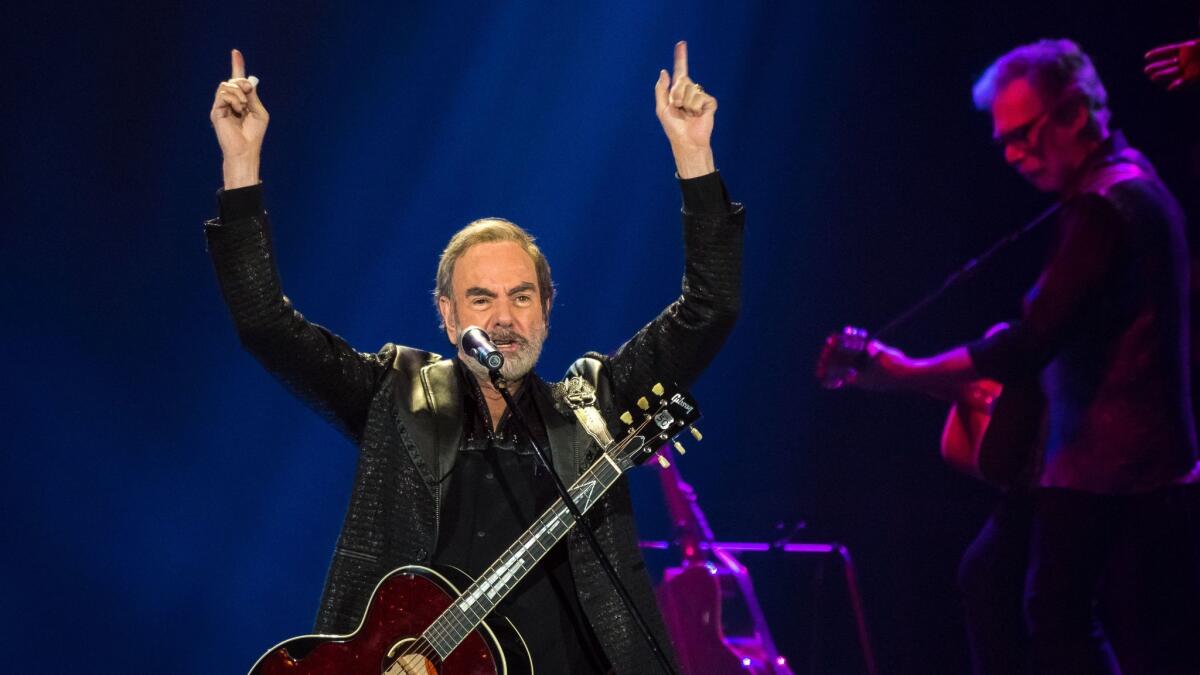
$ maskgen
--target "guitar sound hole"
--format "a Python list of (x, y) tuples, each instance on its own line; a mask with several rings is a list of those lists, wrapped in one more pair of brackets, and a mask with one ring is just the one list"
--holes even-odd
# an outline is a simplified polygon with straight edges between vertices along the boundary
[(431, 654), (432, 650), (421, 639), (407, 638), (397, 643), (390, 649), (381, 665), (381, 675), (439, 675), (439, 669), (433, 660), (435, 656), (426, 656), (427, 652)]

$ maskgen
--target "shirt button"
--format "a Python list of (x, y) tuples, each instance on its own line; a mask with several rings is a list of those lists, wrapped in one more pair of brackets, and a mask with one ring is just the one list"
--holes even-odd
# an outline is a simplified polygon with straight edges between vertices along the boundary
[(476, 532), (477, 537), (482, 538), (486, 537), (486, 533), (481, 530)]
[(485, 474), (485, 478), (489, 480), (495, 479), (494, 478), (494, 473), (490, 471), (486, 473)]

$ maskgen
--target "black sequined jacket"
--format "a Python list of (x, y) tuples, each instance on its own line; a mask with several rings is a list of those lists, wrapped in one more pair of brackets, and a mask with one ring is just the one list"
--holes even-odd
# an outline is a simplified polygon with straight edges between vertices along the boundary
[[(333, 333), (305, 319), (282, 293), (265, 214), (260, 207), (255, 217), (207, 221), (206, 237), (222, 292), (244, 347), (287, 387), (349, 437), (360, 450), (352, 496), (332, 560), (316, 621), (318, 633), (348, 633), (356, 628), (376, 583), (389, 571), (404, 564), (428, 563), (437, 545), (441, 478), (448, 474), (460, 442), (462, 398), (452, 361), (425, 351), (389, 344), (374, 354), (358, 352)], [(689, 387), (714, 356), (735, 322), (740, 302), (743, 208), (735, 204), (731, 213), (719, 215), (683, 215), (685, 270), (681, 295), (610, 357), (589, 353), (569, 369), (594, 383), (602, 411), (627, 407), (625, 399), (661, 380)], [(569, 557), (581, 605), (616, 673), (657, 672), (654, 659), (584, 539), (574, 530), (568, 537)], [(670, 647), (638, 546), (629, 489), (623, 479), (588, 513), (603, 547), (664, 646)], [(555, 466), (568, 486), (579, 476), (595, 447), (580, 425), (546, 403), (541, 403)]]

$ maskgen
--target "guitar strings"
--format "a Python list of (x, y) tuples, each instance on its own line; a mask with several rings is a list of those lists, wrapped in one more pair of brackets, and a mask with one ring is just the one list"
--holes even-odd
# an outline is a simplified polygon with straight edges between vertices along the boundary
[[(414, 641), (413, 645), (419, 648), (410, 652), (409, 648), (397, 655), (387, 668), (391, 668), (407, 657), (412, 656), (417, 656), (431, 662), (435, 662), (434, 655), (440, 659), (440, 655), (433, 643), (434, 638), (444, 639), (451, 637), (447, 628), (439, 625), (444, 617), (448, 616), (449, 609), (453, 608), (457, 600), (445, 611)], [(604, 450), (601, 455), (611, 452), (619, 452), (625, 449), (644, 429), (654, 419), (647, 414), (635, 430), (631, 433), (613, 443), (611, 447)], [(480, 616), (470, 628), (472, 630), (482, 622), (484, 617)], [(447, 658), (461, 643), (460, 639), (449, 651)], [(505, 553), (506, 555), (520, 542), (519, 538)], [(491, 570), (490, 566), (480, 578), (486, 577)], [(465, 630), (469, 626), (461, 623), (457, 627)], [(407, 666), (401, 666), (407, 673)], [(593, 466), (601, 460), (597, 459)], [(447, 618), (447, 622), (453, 619)], [(557, 501), (562, 502), (561, 498)]]
[[(415, 641), (413, 645), (422, 645), (414, 652), (407, 649), (396, 657), (389, 668), (408, 656), (417, 656), (432, 662), (434, 654), (438, 652), (432, 643), (432, 638), (438, 637), (443, 639), (449, 637), (447, 629), (439, 625), (440, 619), (448, 615), (444, 614), (434, 621), (426, 631), (429, 635), (423, 635)], [(651, 416), (646, 416), (633, 434), (626, 436), (615, 443), (604, 453), (623, 450), (651, 420)], [(475, 626), (482, 620), (482, 616), (475, 622)], [(462, 630), (468, 626), (460, 624)], [(512, 550), (516, 543), (508, 549)], [(404, 665), (400, 667), (407, 669)]]

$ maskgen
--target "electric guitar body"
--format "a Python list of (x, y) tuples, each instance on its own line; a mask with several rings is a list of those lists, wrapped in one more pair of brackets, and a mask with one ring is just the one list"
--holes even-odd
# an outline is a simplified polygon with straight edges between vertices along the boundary
[[(422, 633), (461, 596), (460, 588), (469, 588), (474, 581), (468, 575), (454, 568), (435, 569), (413, 565), (396, 569), (378, 584), (360, 627), (348, 636), (302, 636), (285, 641), (265, 653), (250, 671), (250, 675), (379, 675), (383, 673), (400, 675), (532, 675), (533, 668), (526, 645), (516, 628), (506, 618), (495, 616), (482, 622), (443, 660), (430, 648), (423, 644)], [(409, 651), (409, 656), (396, 657)]]

